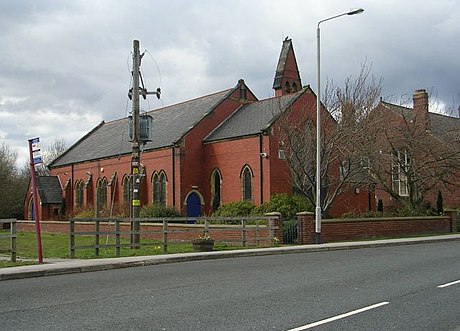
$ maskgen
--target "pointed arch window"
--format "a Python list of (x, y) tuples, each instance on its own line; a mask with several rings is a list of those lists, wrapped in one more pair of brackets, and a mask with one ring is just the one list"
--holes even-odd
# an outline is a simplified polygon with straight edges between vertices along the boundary
[(241, 180), (242, 200), (245, 201), (252, 201), (253, 189), (252, 182), (253, 174), (251, 169), (249, 166), (245, 166), (242, 171), (241, 174)]
[(99, 211), (101, 211), (106, 208), (107, 208), (107, 180), (108, 179), (104, 178), (103, 179), (99, 179), (97, 183), (97, 191), (96, 195), (97, 201), (97, 207)]
[(212, 210), (217, 210), (219, 207), (221, 203), (221, 189), (222, 177), (219, 170), (215, 169), (212, 174), (211, 177), (211, 192), (212, 200), (211, 204)]
[(84, 186), (83, 181), (80, 180), (75, 182), (75, 206), (77, 209), (81, 209), (83, 206), (83, 194)]
[(166, 175), (164, 171), (159, 172), (161, 173), (155, 173), (152, 177), (153, 197), (153, 201), (155, 204), (166, 205), (166, 191), (167, 179)]
[(285, 91), (286, 93), (290, 93), (291, 91), (291, 86), (289, 82), (286, 82), (285, 85)]
[(123, 203), (127, 206), (129, 207), (130, 206), (132, 191), (132, 182), (131, 178), (133, 178), (129, 175), (125, 175), (123, 178), (122, 183), (123, 199)]

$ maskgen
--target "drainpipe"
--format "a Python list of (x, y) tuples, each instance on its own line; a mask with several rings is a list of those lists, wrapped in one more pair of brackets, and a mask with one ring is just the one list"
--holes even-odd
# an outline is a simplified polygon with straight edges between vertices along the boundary
[(71, 204), (69, 209), (71, 210), (67, 211), (68, 214), (69, 212), (69, 216), (71, 211), (72, 215), (74, 211), (74, 163), (72, 163), (71, 166)]
[(263, 149), (263, 132), (262, 130), (259, 134), (259, 158), (260, 178), (260, 203), (261, 205), (264, 201), (263, 196), (264, 190), (264, 186), (263, 167), (263, 159), (262, 155)]
[(175, 207), (175, 145), (173, 142), (172, 149), (172, 206)]

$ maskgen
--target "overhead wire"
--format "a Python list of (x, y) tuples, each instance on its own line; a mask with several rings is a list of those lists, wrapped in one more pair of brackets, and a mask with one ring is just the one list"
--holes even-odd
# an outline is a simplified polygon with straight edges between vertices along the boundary
[[(121, 137), (120, 146), (118, 155), (114, 181), (116, 182), (118, 179), (118, 171), (120, 166), (121, 160), (121, 155), (123, 150), (124, 136), (123, 132), (126, 130), (121, 129), (120, 135)], [(118, 185), (114, 185), (115, 190), (112, 190), (111, 203), (110, 211), (109, 216), (110, 220), (109, 225), (109, 232), (112, 225), (112, 221), (114, 205), (115, 201), (116, 189)], [(130, 64), (130, 58), (132, 58), (132, 53), (131, 51), (127, 59), (127, 69), (130, 77), (128, 87), (128, 92), (132, 86), (133, 81), (132, 68)], [(159, 83), (158, 85), (161, 89), (161, 80), (162, 82), (161, 72), (158, 64), (151, 53), (147, 50), (144, 51), (147, 53), (154, 63), (157, 69), (159, 78)], [(126, 99), (125, 111), (125, 115), (129, 116), (132, 115), (132, 111), (128, 110), (129, 104), (129, 96)], [(148, 97), (144, 100), (146, 100), (149, 110), (151, 107)], [(109, 236), (107, 233), (106, 240), (106, 244), (108, 246)], [(163, 107), (163, 101), (164, 100), (160, 99), (161, 104)], [(142, 75), (142, 69), (140, 69), (140, 70)]]
[[(122, 151), (123, 151), (124, 138), (124, 134), (122, 134), (126, 131), (122, 128), (119, 132), (121, 137), (119, 150), (117, 160), (117, 164), (115, 170), (115, 174), (114, 182), (118, 181), (118, 172), (120, 167)], [(116, 188), (112, 190), (111, 203), (110, 205), (109, 220), (110, 218), (108, 231), (109, 233), (113, 222), (112, 221), (114, 206), (117, 186), (116, 184), (112, 187)], [(130, 58), (132, 58), (132, 52), (130, 52), (126, 62), (129, 76), (129, 82), (128, 86), (127, 91), (129, 91), (132, 85), (133, 79), (132, 75), (132, 71), (130, 63)], [(132, 111), (128, 111), (129, 103), (129, 96), (126, 97), (126, 102), (124, 116), (128, 116), (132, 114)], [(106, 239), (106, 245), (108, 245), (109, 238), (109, 234), (107, 234)]]

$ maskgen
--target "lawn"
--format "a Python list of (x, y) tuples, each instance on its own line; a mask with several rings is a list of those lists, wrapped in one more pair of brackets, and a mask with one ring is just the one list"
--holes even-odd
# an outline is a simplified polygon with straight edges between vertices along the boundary
[[(18, 262), (14, 263), (7, 261), (0, 261), (0, 267), (5, 267), (29, 264), (35, 264), (38, 258), (35, 233), (27, 232), (22, 232), (17, 234), (17, 258)], [(42, 233), (42, 250), (44, 259), (66, 259), (70, 258), (69, 243), (69, 235)], [(141, 256), (165, 254), (163, 251), (163, 246), (161, 242), (147, 239), (141, 239), (141, 247), (138, 249), (132, 249), (128, 246), (129, 242), (129, 238), (121, 238), (121, 244), (127, 245), (120, 248), (120, 256), (124, 257), (131, 256)], [(99, 258), (109, 258), (116, 257), (115, 247), (99, 248), (99, 256), (95, 256), (95, 249), (76, 249), (76, 258), (84, 259)], [(192, 244), (190, 242), (180, 243), (174, 243), (168, 242), (168, 254), (193, 252)], [(94, 237), (90, 236), (77, 236), (75, 240), (75, 245), (79, 246), (94, 245)], [(115, 237), (100, 236), (100, 245), (115, 245)], [(229, 246), (215, 243), (214, 250), (238, 249), (243, 247)], [(0, 251), (5, 250), (9, 248), (9, 239), (5, 238), (0, 238)], [(2, 253), (2, 256), (8, 256), (8, 253)]]

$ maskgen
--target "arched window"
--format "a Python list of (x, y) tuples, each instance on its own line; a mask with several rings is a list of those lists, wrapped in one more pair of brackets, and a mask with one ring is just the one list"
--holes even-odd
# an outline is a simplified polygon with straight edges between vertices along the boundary
[(132, 182), (131, 178), (133, 178), (129, 175), (125, 175), (123, 178), (122, 183), (123, 199), (123, 203), (128, 206), (130, 205), (131, 198), (132, 192)]
[(292, 85), (292, 92), (297, 92), (298, 91), (297, 84), (294, 82)]
[(291, 91), (291, 86), (289, 82), (286, 82), (285, 85), (285, 91), (286, 93), (290, 93)]
[(244, 201), (252, 201), (252, 180), (253, 174), (250, 167), (249, 166), (245, 166), (242, 171), (241, 174), (241, 179), (242, 199)]
[(83, 206), (83, 192), (84, 186), (83, 181), (80, 180), (75, 182), (75, 202), (75, 206), (77, 210), (82, 208)]
[(159, 173), (154, 173), (152, 177), (153, 197), (153, 202), (156, 204), (166, 205), (166, 186), (167, 180), (166, 175), (163, 170)]
[(155, 172), (152, 177), (152, 182), (153, 196), (152, 194), (153, 199), (153, 203), (159, 203), (160, 190), (159, 181), (159, 177), (158, 173)]
[(166, 182), (167, 182), (166, 178), (166, 174), (163, 172), (161, 172), (159, 176), (160, 188), (160, 204), (162, 205), (166, 205)]
[(217, 210), (219, 207), (221, 203), (221, 187), (222, 177), (218, 169), (215, 169), (212, 174), (211, 177), (211, 190), (212, 202), (211, 204), (212, 210)]
[(102, 211), (103, 209), (107, 208), (107, 180), (108, 179), (104, 178), (103, 179), (99, 179), (97, 183), (97, 191), (96, 195), (97, 201), (97, 205), (98, 211)]

